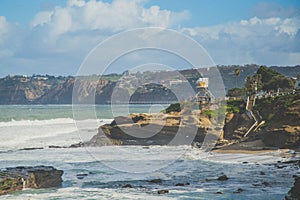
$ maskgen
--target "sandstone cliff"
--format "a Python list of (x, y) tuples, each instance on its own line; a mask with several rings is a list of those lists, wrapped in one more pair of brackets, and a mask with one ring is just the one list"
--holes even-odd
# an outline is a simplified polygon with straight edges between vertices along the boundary
[(0, 172), (0, 195), (6, 194), (27, 188), (31, 188), (36, 189), (43, 188), (60, 187), (62, 182), (62, 176), (63, 172), (62, 170), (58, 170), (50, 166), (36, 166), (34, 167), (22, 167), (6, 168)]

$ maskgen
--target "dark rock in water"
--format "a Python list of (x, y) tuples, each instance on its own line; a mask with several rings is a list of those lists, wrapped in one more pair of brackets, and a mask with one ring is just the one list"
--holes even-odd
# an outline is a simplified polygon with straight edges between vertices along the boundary
[(6, 194), (12, 192), (26, 188), (32, 188), (36, 189), (43, 188), (60, 187), (62, 182), (62, 176), (63, 172), (62, 170), (58, 170), (53, 167), (49, 166), (36, 166), (34, 167), (24, 167), (6, 168), (0, 172), (0, 195)]
[(169, 193), (169, 190), (160, 190), (156, 193), (160, 194), (164, 194)]
[(158, 184), (163, 182), (162, 181), (161, 179), (152, 179), (154, 180), (150, 180), (149, 182)]
[(65, 148), (65, 147), (53, 145), (49, 145), (51, 146), (48, 146), (48, 148)]
[(217, 194), (223, 194), (223, 193), (219, 191), (217, 192), (215, 193)]
[(223, 176), (218, 177), (217, 180), (222, 181), (227, 181), (229, 178), (225, 175), (221, 175)]
[(133, 188), (131, 184), (127, 184), (123, 186), (121, 187), (123, 188)]
[(295, 182), (293, 186), (288, 193), (285, 198), (287, 200), (299, 200), (300, 198), (300, 177), (296, 176), (295, 178)]
[(244, 191), (243, 189), (239, 188), (237, 190), (232, 193), (240, 193)]
[(265, 175), (265, 173), (261, 171), (260, 174), (261, 175)]
[(74, 148), (83, 147), (84, 145), (84, 143), (82, 142), (78, 142), (80, 143), (70, 145), (69, 149), (70, 148)]
[(30, 148), (25, 148), (19, 150), (36, 150), (43, 149), (43, 147), (28, 147)]
[(266, 182), (263, 182), (262, 185), (266, 186), (264, 187), (270, 186), (270, 183)]
[(76, 176), (78, 179), (82, 179), (87, 176), (89, 175), (87, 174), (77, 174)]
[(249, 164), (248, 163), (247, 161), (245, 161), (241, 163), (245, 164)]
[(181, 186), (190, 185), (190, 183), (178, 183), (174, 186)]

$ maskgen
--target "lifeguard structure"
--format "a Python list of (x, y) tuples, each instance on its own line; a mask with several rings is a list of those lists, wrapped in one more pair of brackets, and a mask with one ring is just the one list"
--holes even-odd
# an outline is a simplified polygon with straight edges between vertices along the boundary
[(194, 98), (195, 101), (199, 103), (199, 104), (203, 106), (203, 105), (207, 105), (208, 106), (210, 104), (212, 96), (208, 89), (209, 81), (209, 79), (207, 78), (199, 78), (196, 83), (196, 86), (197, 92)]

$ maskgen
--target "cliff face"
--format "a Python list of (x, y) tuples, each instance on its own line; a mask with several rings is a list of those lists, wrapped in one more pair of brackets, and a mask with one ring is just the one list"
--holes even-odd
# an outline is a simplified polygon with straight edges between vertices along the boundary
[(37, 99), (41, 98), (41, 97), (55, 88), (64, 82), (66, 78), (61, 78), (49, 76), (37, 77), (34, 76), (32, 77), (19, 76), (9, 77), (10, 76), (0, 79), (0, 104), (32, 104), (37, 103)]
[(37, 166), (33, 167), (20, 167), (8, 168), (0, 171), (0, 195), (6, 194), (27, 188), (32, 188), (36, 189), (43, 188), (60, 187), (62, 182), (62, 176), (63, 172), (62, 170), (58, 170), (53, 167), (49, 166)]
[[(72, 104), (72, 95), (75, 78), (73, 77), (56, 77), (47, 75), (45, 76), (35, 75), (30, 77), (22, 76), (10, 76), (0, 79), (0, 104)], [(136, 102), (167, 101), (177, 101), (176, 97), (169, 88), (171, 88), (171, 83), (178, 80), (178, 72), (166, 71), (160, 72), (146, 72), (143, 74), (135, 75), (134, 77), (141, 79), (146, 83), (135, 90), (131, 97), (131, 101)], [(123, 77), (120, 75), (112, 74), (102, 76), (103, 80), (98, 81), (101, 76), (88, 76), (79, 78), (80, 84), (79, 82), (80, 89), (78, 93), (76, 101), (79, 103), (89, 103), (91, 97), (96, 93), (95, 98), (95, 104), (109, 104), (111, 100), (111, 96), (118, 80)], [(256, 72), (259, 66), (255, 65), (248, 65), (244, 66), (217, 66), (223, 79), (225, 88), (243, 87), (246, 77)], [(179, 72), (188, 82), (195, 90), (197, 79), (201, 76), (196, 69), (179, 70)], [(296, 74), (300, 74), (300, 66), (296, 66), (294, 67), (272, 67), (273, 70), (282, 72), (285, 75), (295, 77)], [(236, 68), (239, 68), (241, 72), (237, 78), (234, 72)], [(130, 85), (130, 75), (128, 80), (124, 78), (123, 82)], [(152, 84), (153, 79), (154, 80), (161, 84)], [(177, 84), (176, 88), (181, 88)], [(183, 99), (188, 98), (183, 95)], [(185, 87), (182, 87), (183, 92)]]
[(281, 148), (294, 148), (300, 146), (300, 94), (292, 94), (288, 95), (272, 98), (257, 100), (257, 104), (255, 107), (260, 113), (262, 117), (265, 121), (265, 125), (259, 130), (258, 129), (257, 135), (261, 137), (263, 141), (266, 145), (273, 146)]
[[(181, 145), (190, 144), (193, 142), (202, 142), (206, 134), (206, 127), (208, 119), (201, 121), (199, 119), (192, 117), (182, 117), (180, 112), (165, 114), (161, 113), (153, 115), (145, 114), (132, 114), (126, 117), (122, 117), (122, 116), (115, 118), (111, 124), (106, 124), (100, 127), (99, 126), (98, 134), (93, 137), (88, 145), (96, 146), (107, 145), (155, 145)], [(194, 137), (191, 142), (191, 137)]]

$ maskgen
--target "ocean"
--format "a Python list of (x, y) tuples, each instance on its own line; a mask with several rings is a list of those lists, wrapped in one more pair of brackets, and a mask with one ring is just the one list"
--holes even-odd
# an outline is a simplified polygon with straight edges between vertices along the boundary
[[(50, 165), (64, 171), (62, 187), (46, 189), (25, 189), (8, 195), (0, 196), (0, 199), (49, 199), (53, 200), (64, 199), (144, 199), (244, 199), (283, 199), (294, 182), (293, 175), (299, 173), (299, 169), (293, 166), (279, 167), (280, 163), (289, 159), (281, 156), (281, 152), (265, 152), (258, 154), (225, 154), (210, 152), (202, 152), (197, 148), (189, 146), (116, 146), (65, 148), (49, 148), (49, 146), (66, 146), (91, 139), (97, 132), (98, 126), (112, 121), (113, 116), (109, 105), (98, 105), (94, 107), (96, 119), (84, 118), (79, 120), (74, 117), (74, 109), (83, 116), (89, 116), (87, 106), (57, 105), (24, 105), (8, 106), (0, 106), (0, 168), (20, 166)], [(124, 106), (120, 105), (118, 109), (120, 116), (123, 112), (138, 113), (147, 113), (155, 112), (167, 106), (137, 105)], [(224, 174), (230, 179), (226, 181), (219, 181), (215, 179)], [(169, 190), (168, 194), (158, 194), (158, 190)], [(152, 183), (152, 179), (161, 179), (160, 183)], [(133, 188), (123, 188), (126, 184), (130, 184)], [(176, 186), (179, 182), (181, 186)]]

